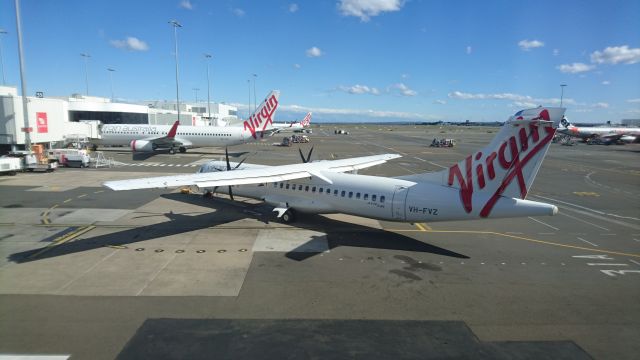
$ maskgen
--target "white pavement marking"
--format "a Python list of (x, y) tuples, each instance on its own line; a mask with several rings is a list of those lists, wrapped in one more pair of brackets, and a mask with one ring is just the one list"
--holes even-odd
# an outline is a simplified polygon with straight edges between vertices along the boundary
[(421, 158), (417, 157), (413, 157), (416, 159), (424, 162), (426, 162), (428, 161)]
[(622, 263), (587, 263), (587, 265), (592, 266), (628, 266), (628, 264)]
[(114, 249), (113, 252), (104, 257), (94, 264), (81, 274), (80, 274), (68, 282), (56, 291), (58, 292), (56, 293), (63, 293), (61, 292), (70, 286), (70, 285), (94, 269), (103, 262), (109, 258), (113, 255), (118, 251)]
[(430, 164), (444, 169), (448, 169), (447, 168), (446, 166), (443, 166), (434, 162), (430, 161), (426, 161)]
[(640, 262), (634, 261), (636, 260), (629, 259), (629, 261), (637, 265), (640, 265)]
[[(532, 197), (536, 197), (561, 203), (579, 208), (598, 214), (602, 215), (606, 215), (619, 218), (625, 218), (636, 219), (634, 218), (626, 217), (611, 213), (607, 213), (579, 205), (555, 199), (538, 195), (532, 195)], [(570, 208), (566, 208), (566, 209), (609, 222), (612, 223), (635, 229), (640, 229), (640, 226), (617, 220), (609, 219), (605, 217), (592, 214), (588, 212)]]
[(588, 224), (606, 231), (610, 231), (610, 229), (603, 227), (600, 226), (582, 219), (572, 216), (562, 212), (558, 213), (563, 216), (569, 217), (584, 223)]
[(593, 246), (597, 247), (599, 246), (582, 238), (578, 237), (576, 238), (584, 242), (592, 245)]
[(528, 217), (529, 219), (539, 223), (553, 229), (557, 231), (561, 230), (553, 226), (541, 221), (531, 217)]
[(640, 242), (640, 239), (633, 238), (634, 241), (639, 242)]

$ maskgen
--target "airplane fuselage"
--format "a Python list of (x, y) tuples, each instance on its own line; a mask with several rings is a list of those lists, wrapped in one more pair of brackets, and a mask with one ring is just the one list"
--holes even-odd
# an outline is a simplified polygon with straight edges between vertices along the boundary
[[(256, 185), (232, 186), (233, 195), (261, 200), (275, 207), (293, 208), (300, 212), (325, 214), (334, 213), (342, 213), (381, 220), (405, 222), (426, 222), (455, 220), (468, 218), (469, 214), (463, 208), (458, 201), (451, 201), (459, 197), (459, 189), (425, 182), (416, 182), (403, 179), (342, 173), (324, 173), (334, 183), (328, 184), (316, 178), (287, 181)], [(514, 217), (521, 216), (526, 212), (526, 216), (545, 215), (553, 215), (554, 207), (539, 205), (532, 201), (508, 198), (501, 198), (492, 210), (491, 217)], [(471, 211), (479, 216), (481, 205), (490, 201), (486, 193), (472, 196), (472, 203), (478, 205)], [(222, 193), (228, 193), (227, 186), (222, 186), (215, 190)], [(225, 164), (219, 163), (217, 169), (224, 170)], [(254, 166), (247, 164), (246, 168)]]
[[(221, 127), (199, 126), (179, 126), (175, 136), (177, 140), (183, 142), (190, 148), (197, 147), (204, 147), (229, 146), (241, 144), (247, 141), (246, 134), (241, 127)], [(121, 145), (126, 146), (130, 145), (132, 141), (146, 139), (146, 138), (167, 136), (171, 126), (169, 125), (147, 125), (125, 124), (110, 124), (102, 126), (101, 131), (102, 138), (97, 141), (101, 145)], [(250, 140), (254, 140), (250, 135)]]

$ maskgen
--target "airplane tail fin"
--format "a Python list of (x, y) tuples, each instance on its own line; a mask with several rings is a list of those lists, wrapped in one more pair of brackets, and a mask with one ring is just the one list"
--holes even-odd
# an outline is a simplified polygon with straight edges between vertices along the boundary
[(308, 112), (301, 122), (300, 121), (302, 128), (307, 127), (310, 125), (312, 116), (312, 112)]
[(462, 204), (467, 214), (477, 209), (473, 209), (473, 198), (481, 198), (482, 206), (479, 213), (480, 217), (487, 217), (498, 200), (502, 197), (525, 199), (530, 188), (540, 167), (565, 111), (565, 108), (546, 108), (541, 107), (519, 111), (508, 119), (490, 143), (485, 147), (469, 155), (463, 160), (445, 170), (421, 175), (420, 180), (440, 184), (447, 187), (459, 189)]
[(248, 135), (255, 139), (264, 137), (264, 133), (269, 134), (270, 125), (272, 124), (275, 113), (279, 104), (278, 100), (280, 95), (280, 91), (274, 90), (269, 93), (265, 99), (256, 110), (243, 124), (243, 130), (250, 133)]

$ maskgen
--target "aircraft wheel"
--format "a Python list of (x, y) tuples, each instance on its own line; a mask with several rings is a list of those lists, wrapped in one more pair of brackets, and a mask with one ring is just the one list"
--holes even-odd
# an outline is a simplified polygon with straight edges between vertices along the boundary
[(292, 210), (288, 210), (282, 215), (281, 220), (282, 222), (286, 224), (286, 223), (290, 223), (294, 221), (295, 217), (293, 212)]
[(175, 148), (171, 147), (173, 148), (170, 148), (169, 153), (171, 154), (175, 154), (176, 152)]
[(180, 147), (179, 150), (180, 153), (186, 153), (187, 149), (184, 147)]

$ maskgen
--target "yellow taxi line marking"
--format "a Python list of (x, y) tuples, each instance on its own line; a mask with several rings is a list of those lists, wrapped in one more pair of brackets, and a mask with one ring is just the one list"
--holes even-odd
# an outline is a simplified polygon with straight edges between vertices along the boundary
[(71, 232), (61, 236), (55, 240), (50, 244), (36, 253), (30, 256), (29, 255), (29, 259), (33, 259), (57, 246), (69, 241), (81, 235), (94, 229), (96, 227), (92, 225), (91, 226), (87, 226), (79, 228)]
[(427, 231), (420, 223), (416, 223), (414, 224), (419, 230), (424, 232)]
[(50, 221), (48, 217), (50, 211), (58, 207), (58, 204), (56, 204), (54, 205), (45, 211), (42, 215), (42, 222), (45, 224), (49, 224), (50, 222)]
[[(587, 251), (632, 257), (640, 258), (640, 254), (634, 254), (614, 251), (598, 249), (589, 248), (578, 246), (533, 239), (521, 236), (489, 231), (475, 231), (453, 230), (427, 230), (426, 232), (435, 233), (459, 233), (482, 234), (487, 234), (511, 238), (533, 242), (548, 245), (575, 249)], [(407, 232), (424, 232), (421, 230), (391, 229), (387, 229), (388, 231)]]

